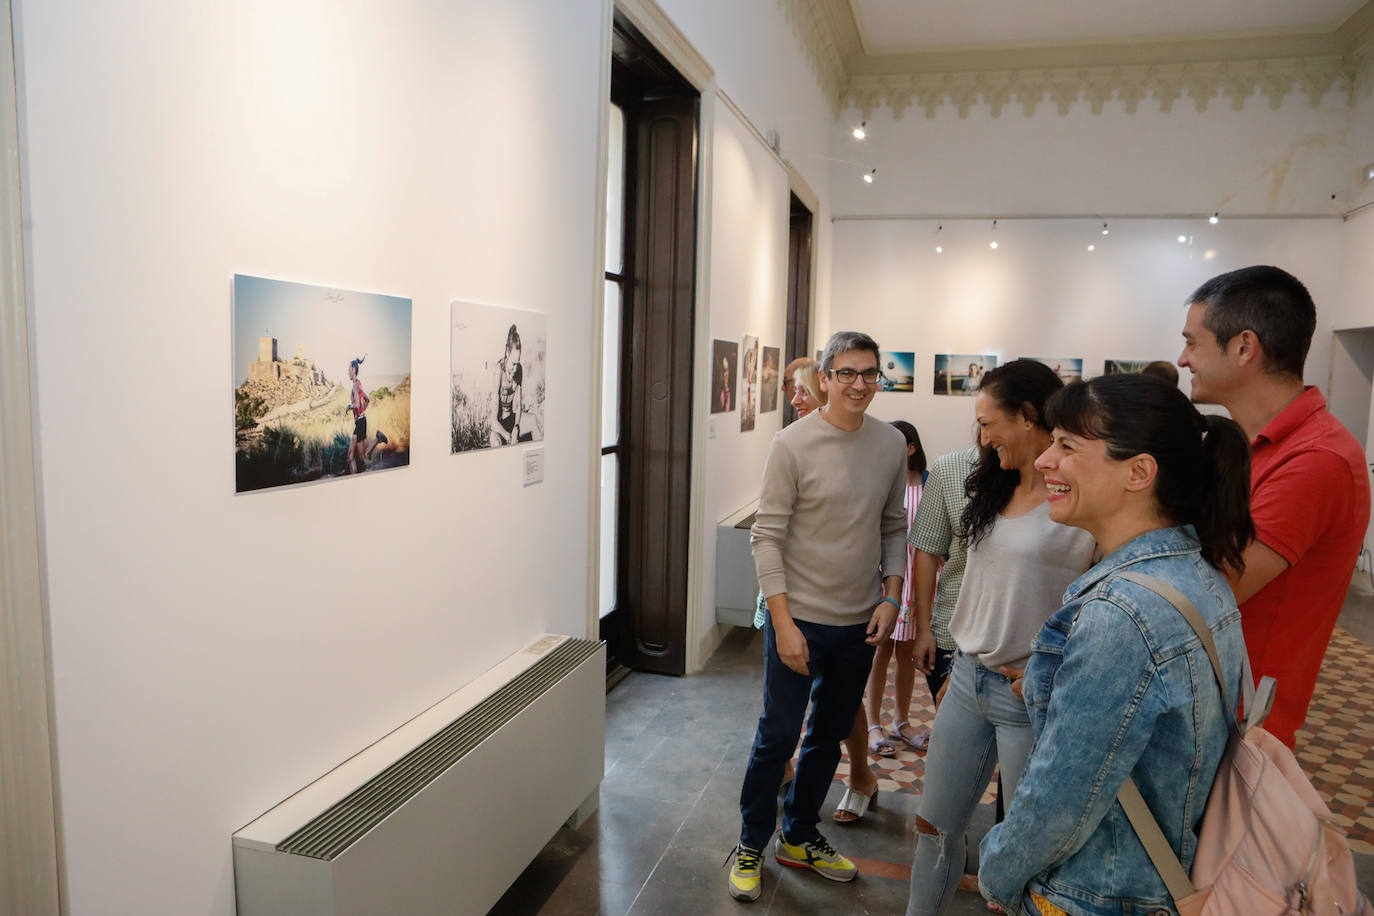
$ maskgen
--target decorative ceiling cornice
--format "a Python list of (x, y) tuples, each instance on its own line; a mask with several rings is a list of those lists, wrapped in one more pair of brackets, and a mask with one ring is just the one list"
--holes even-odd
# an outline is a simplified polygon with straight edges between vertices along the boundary
[(1078, 101), (1087, 101), (1094, 115), (1115, 99), (1131, 114), (1148, 98), (1166, 112), (1185, 99), (1201, 112), (1221, 98), (1237, 110), (1258, 93), (1275, 110), (1292, 91), (1299, 91), (1314, 108), (1328, 91), (1344, 91), (1350, 102), (1374, 89), (1374, 0), (1366, 3), (1335, 31), (1274, 37), (939, 51), (875, 55), (864, 53), (850, 0), (779, 0), (827, 98), (836, 112), (843, 104), (857, 107), (865, 119), (884, 104), (898, 117), (914, 104), (929, 118), (944, 104), (952, 104), (962, 118), (977, 104), (986, 104), (994, 118), (1013, 103), (1030, 116), (1049, 102), (1062, 116)]
[(783, 10), (813, 69), (821, 89), (833, 111), (838, 113), (842, 105), (848, 81), (844, 63), (845, 57), (859, 49), (859, 41), (852, 17), (844, 0), (844, 16), (839, 16), (834, 8), (835, 0), (778, 0), (778, 4)]
[(1349, 55), (1316, 56), (1238, 60), (987, 70), (914, 72), (903, 74), (866, 75), (851, 77), (845, 99), (867, 117), (883, 103), (899, 118), (914, 104), (930, 119), (943, 104), (954, 104), (960, 117), (966, 117), (974, 104), (987, 104), (993, 118), (1014, 101), (1029, 116), (1048, 100), (1062, 116), (1078, 101), (1087, 101), (1093, 114), (1100, 114), (1109, 100), (1121, 101), (1127, 114), (1135, 114), (1143, 100), (1153, 99), (1166, 114), (1185, 96), (1201, 112), (1219, 98), (1227, 99), (1237, 111), (1257, 92), (1276, 110), (1294, 89), (1304, 94), (1311, 107), (1317, 107), (1328, 90), (1344, 90), (1353, 99), (1358, 76)]

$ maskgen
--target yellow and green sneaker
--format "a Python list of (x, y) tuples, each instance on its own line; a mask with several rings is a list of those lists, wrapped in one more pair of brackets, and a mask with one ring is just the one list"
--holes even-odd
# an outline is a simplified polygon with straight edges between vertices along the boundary
[(779, 832), (775, 846), (775, 857), (781, 865), (809, 869), (830, 880), (840, 882), (852, 881), (858, 875), (858, 869), (852, 861), (841, 855), (818, 833), (814, 839), (798, 844), (791, 843)]
[(751, 903), (761, 895), (761, 864), (762, 852), (739, 844), (733, 853), (734, 862), (729, 877), (729, 892), (734, 899)]

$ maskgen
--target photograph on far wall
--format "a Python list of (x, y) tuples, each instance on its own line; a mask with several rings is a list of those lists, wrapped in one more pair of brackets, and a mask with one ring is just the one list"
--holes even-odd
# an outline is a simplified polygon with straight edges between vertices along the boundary
[(1083, 359), (1079, 358), (1064, 358), (1024, 357), (1041, 363), (1054, 370), (1065, 385), (1082, 380)]
[(546, 316), (539, 312), (455, 301), (451, 305), (451, 454), (544, 440), (546, 377)]
[(774, 411), (778, 409), (780, 382), (780, 348), (764, 346), (762, 350), (760, 389), (760, 413)]
[(410, 449), (410, 411), (412, 303), (410, 299), (236, 274), (233, 278), (233, 365), (236, 493), (408, 466)]
[(1104, 361), (1104, 374), (1114, 374), (1137, 373), (1141, 371), (1145, 366), (1149, 364), (1150, 360), (1115, 360), (1109, 359)]
[(879, 387), (880, 391), (895, 392), (914, 392), (915, 353), (908, 351), (881, 351), (879, 355), (879, 367), (881, 372)]
[(752, 431), (755, 427), (755, 419), (758, 401), (758, 389), (759, 373), (758, 360), (759, 354), (758, 337), (751, 335), (744, 335), (742, 342), (740, 356), (741, 363), (740, 390), (741, 432)]
[(998, 365), (998, 356), (989, 354), (938, 354), (934, 360), (933, 392), (937, 395), (972, 396), (977, 394), (983, 374)]
[(735, 375), (737, 370), (740, 349), (735, 341), (713, 340), (712, 347), (711, 378), (711, 413), (729, 412), (735, 409), (736, 389)]

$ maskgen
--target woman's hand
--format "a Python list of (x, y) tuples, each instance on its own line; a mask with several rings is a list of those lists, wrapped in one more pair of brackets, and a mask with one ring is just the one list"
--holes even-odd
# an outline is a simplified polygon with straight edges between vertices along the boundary
[(997, 669), (999, 673), (1010, 681), (1010, 686), (1013, 693), (1018, 699), (1024, 700), (1022, 692), (1023, 688), (1024, 674), (1024, 668), (1020, 668), (1004, 665)]
[(916, 666), (922, 673), (928, 675), (933, 673), (937, 649), (933, 634), (928, 627), (921, 627), (914, 638), (913, 654)]
[(788, 668), (801, 675), (809, 675), (809, 650), (805, 637), (794, 623), (783, 628), (775, 626), (774, 631), (777, 652), (780, 659)]

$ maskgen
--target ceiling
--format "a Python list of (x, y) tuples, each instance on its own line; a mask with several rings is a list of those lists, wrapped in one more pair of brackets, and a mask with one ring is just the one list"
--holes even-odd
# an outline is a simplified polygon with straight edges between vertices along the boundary
[(1152, 0), (1143, 3), (1126, 0), (883, 0), (847, 0), (863, 53), (870, 55), (961, 49), (1233, 38), (1330, 32), (1346, 22), (1366, 0)]
[(1331, 88), (1345, 91), (1351, 104), (1374, 83), (1374, 0), (780, 0), (834, 110), (853, 104), (864, 115), (885, 104), (897, 115), (916, 102), (930, 118), (941, 105), (953, 100), (962, 118), (974, 104), (986, 102), (995, 118), (1010, 99), (1016, 99), (1029, 115), (1048, 96), (1062, 115), (1079, 99), (1088, 99), (1096, 115), (1111, 98), (1124, 102), (1129, 114), (1147, 97), (1167, 112), (1178, 99), (1188, 97), (1201, 112), (1219, 94), (1239, 109), (1258, 90), (1275, 109), (1293, 90), (1305, 93), (1314, 108)]

